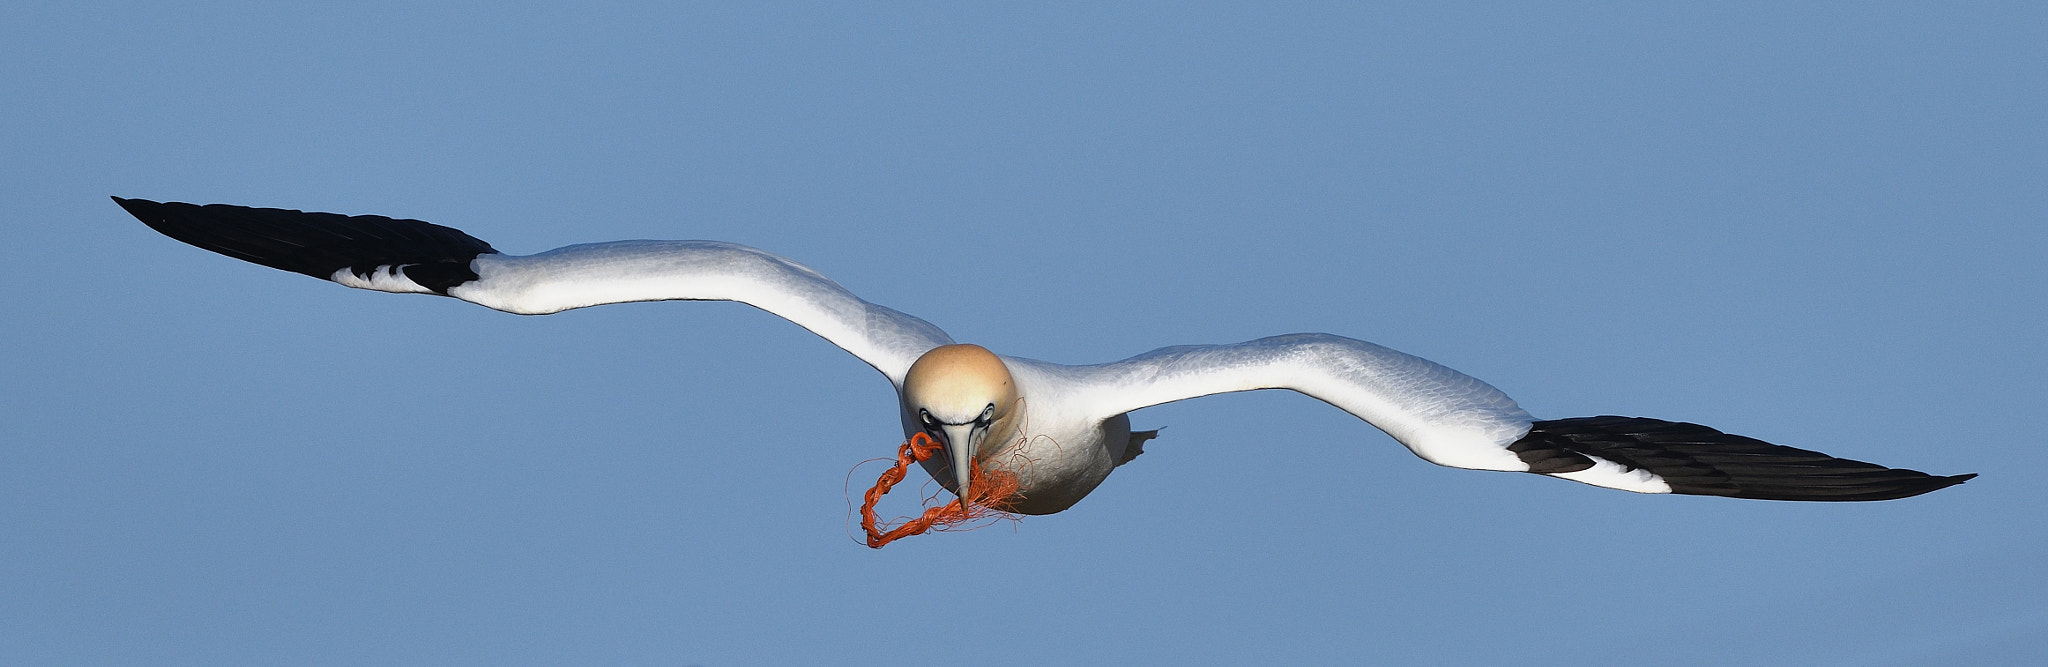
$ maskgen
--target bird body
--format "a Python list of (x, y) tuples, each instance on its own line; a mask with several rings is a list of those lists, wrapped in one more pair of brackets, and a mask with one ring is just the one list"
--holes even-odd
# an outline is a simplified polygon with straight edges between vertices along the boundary
[(1015, 475), (1019, 488), (1002, 509), (1029, 515), (1069, 509), (1140, 452), (1157, 431), (1132, 431), (1128, 413), (1148, 406), (1214, 394), (1284, 388), (1317, 398), (1374, 425), (1427, 461), (1456, 468), (1536, 473), (1619, 490), (1785, 500), (1881, 500), (1911, 496), (1960, 483), (1975, 475), (1933, 476), (1772, 444), (1684, 422), (1609, 416), (1539, 421), (1487, 383), (1431, 361), (1332, 333), (1290, 334), (1233, 344), (1174, 346), (1109, 363), (1076, 366), (998, 355), (978, 346), (959, 344), (929, 322), (864, 300), (809, 267), (762, 250), (716, 241), (626, 241), (573, 245), (527, 256), (509, 256), (460, 231), (416, 220), (115, 198), (123, 208), (166, 236), (230, 256), (367, 290), (445, 295), (510, 313), (536, 315), (610, 303), (663, 300), (727, 300), (747, 303), (796, 323), (878, 369), (896, 389), (905, 436), (923, 433), (945, 446), (946, 455), (921, 462), (937, 482), (966, 499), (973, 467)]
[[(975, 460), (983, 467), (1015, 476), (1019, 486), (1018, 497), (1003, 509), (1023, 514), (1050, 514), (1071, 507), (1104, 481), (1114, 469), (1136, 457), (1145, 441), (1155, 436), (1157, 431), (1132, 432), (1128, 415), (1121, 412), (1106, 413), (1104, 407), (1088, 402), (1071, 377), (1071, 367), (1027, 359), (989, 354), (1003, 364), (1017, 387), (1014, 412), (994, 424)], [(923, 429), (914, 415), (927, 402), (915, 394), (901, 393), (901, 402), (907, 416), (905, 431), (906, 438)], [(956, 473), (945, 460), (925, 460), (924, 467), (949, 490), (959, 493)]]

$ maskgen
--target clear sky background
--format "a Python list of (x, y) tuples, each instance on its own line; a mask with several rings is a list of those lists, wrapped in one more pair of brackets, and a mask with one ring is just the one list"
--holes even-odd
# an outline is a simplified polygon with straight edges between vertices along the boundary
[[(1697, 9), (1575, 4), (882, 6), (460, 3), (445, 5), (13, 2), (0, 5), (0, 304), (0, 662), (121, 664), (1068, 664), (1136, 659), (1190, 663), (2006, 665), (2048, 662), (2048, 524), (2043, 369), (2048, 366), (2048, 12), (2040, 4), (1718, 3)], [(739, 304), (635, 303), (525, 319), (446, 299), (361, 292), (217, 256), (156, 235), (110, 203), (108, 195), (414, 217), (463, 229), (513, 254), (615, 238), (716, 239), (758, 246), (807, 263), (862, 295), (1002, 352), (1075, 364), (1114, 360), (1157, 347), (1318, 330), (1379, 342), (1485, 378), (1542, 418), (1618, 414), (1678, 419), (1884, 465), (1982, 478), (1926, 497), (1867, 504), (1803, 504), (1629, 494), (1528, 475), (1453, 470), (1425, 464), (1367, 425), (1311, 399), (1278, 391), (1215, 397), (1139, 411), (1133, 423), (1165, 433), (1070, 512), (868, 549), (849, 539), (848, 470), (900, 441), (888, 383), (857, 360), (797, 327)]]

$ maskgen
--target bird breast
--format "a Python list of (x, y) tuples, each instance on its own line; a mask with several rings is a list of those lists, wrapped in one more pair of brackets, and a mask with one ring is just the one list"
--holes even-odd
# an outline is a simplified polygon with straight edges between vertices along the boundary
[[(983, 469), (1015, 475), (1019, 485), (1018, 495), (1005, 510), (1028, 515), (1052, 514), (1071, 507), (1102, 483), (1115, 467), (1129, 438), (1129, 422), (1127, 416), (1119, 415), (1093, 424), (1068, 423), (1072, 427), (1063, 429), (1034, 428), (1030, 420), (1022, 424), (1003, 443), (985, 442), (978, 458)], [(944, 456), (936, 456), (920, 463), (935, 480), (951, 491), (952, 473)]]

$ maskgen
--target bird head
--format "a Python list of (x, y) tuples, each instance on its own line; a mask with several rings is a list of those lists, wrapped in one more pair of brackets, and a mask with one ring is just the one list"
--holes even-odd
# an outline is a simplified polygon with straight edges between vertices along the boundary
[(1010, 371), (999, 357), (978, 345), (954, 344), (934, 348), (923, 355), (910, 367), (903, 385), (904, 405), (915, 425), (944, 446), (950, 461), (952, 489), (965, 503), (969, 493), (970, 462), (991, 452), (983, 450), (982, 444), (1004, 442), (1015, 430), (1015, 415), (1019, 397)]

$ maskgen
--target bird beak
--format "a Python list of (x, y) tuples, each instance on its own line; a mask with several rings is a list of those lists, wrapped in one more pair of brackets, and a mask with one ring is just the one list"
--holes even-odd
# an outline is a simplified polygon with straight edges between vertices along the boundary
[(965, 509), (969, 492), (970, 474), (979, 439), (982, 434), (975, 424), (947, 425), (940, 426), (947, 442), (945, 443), (955, 478), (955, 491)]

